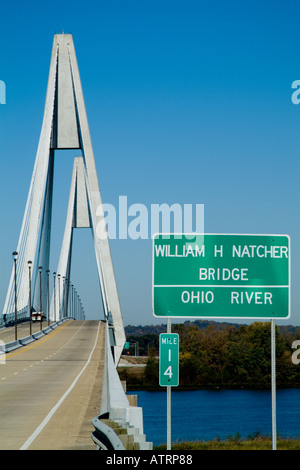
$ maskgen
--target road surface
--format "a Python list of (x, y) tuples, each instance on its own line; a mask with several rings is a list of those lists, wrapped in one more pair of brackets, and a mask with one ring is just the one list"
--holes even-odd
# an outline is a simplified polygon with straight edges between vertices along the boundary
[(104, 360), (105, 336), (105, 326), (103, 322), (95, 321), (80, 321), (70, 320), (60, 325), (49, 334), (30, 344), (6, 354), (5, 363), (0, 365), (0, 450), (97, 450), (91, 438), (92, 427), (91, 420), (99, 414)]

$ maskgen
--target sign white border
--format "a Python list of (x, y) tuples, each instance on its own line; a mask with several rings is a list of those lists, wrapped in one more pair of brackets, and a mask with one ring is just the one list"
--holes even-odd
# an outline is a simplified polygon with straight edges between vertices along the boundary
[[(269, 320), (286, 320), (290, 319), (291, 313), (291, 255), (290, 257), (291, 249), (291, 240), (289, 234), (268, 234), (246, 233), (247, 234), (239, 233), (173, 233), (154, 233), (152, 239), (152, 315), (156, 318), (170, 318), (179, 319), (183, 318), (200, 319), (212, 319), (216, 321), (220, 321), (225, 319), (248, 320), (254, 320), (258, 321)], [(273, 316), (264, 317), (250, 316), (206, 316), (196, 315), (192, 316), (186, 315), (156, 315), (154, 312), (154, 287), (159, 287), (154, 285), (154, 248), (155, 238), (158, 236), (206, 236), (204, 235), (236, 236), (254, 236), (277, 237), (287, 237), (289, 249), (288, 264), (288, 273), (289, 281), (287, 286), (275, 286), (278, 287), (288, 287), (288, 315), (284, 317)], [(266, 286), (258, 286), (261, 287), (268, 287)], [(224, 287), (230, 287), (229, 285)], [(249, 287), (255, 287), (254, 285)], [(193, 287), (189, 285), (188, 287)]]
[[(161, 333), (159, 336), (159, 385), (162, 387), (178, 387), (179, 385), (179, 334), (177, 333)], [(162, 373), (162, 363), (161, 365), (162, 359), (162, 349), (165, 349), (165, 347), (162, 347), (162, 336), (170, 336), (174, 338), (175, 336), (177, 339), (177, 343), (178, 359), (176, 362), (177, 381), (176, 384), (162, 384), (162, 378), (163, 380)]]

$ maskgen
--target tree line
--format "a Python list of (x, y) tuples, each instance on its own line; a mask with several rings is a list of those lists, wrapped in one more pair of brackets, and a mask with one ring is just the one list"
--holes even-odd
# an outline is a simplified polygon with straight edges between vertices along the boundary
[[(180, 388), (271, 388), (271, 329), (270, 322), (255, 322), (249, 325), (235, 325), (231, 324), (219, 326), (211, 324), (204, 328), (189, 323), (172, 325), (172, 333), (179, 333), (179, 366)], [(300, 387), (300, 365), (294, 364), (292, 360), (293, 351), (292, 346), (293, 342), (300, 339), (300, 329), (279, 328), (276, 324), (276, 383), (278, 388)], [(158, 362), (159, 346), (159, 335), (149, 333), (145, 335), (129, 335), (126, 341), (137, 341), (139, 345), (139, 355), (148, 355), (147, 364), (140, 375), (130, 375), (129, 370), (123, 371), (123, 376), (126, 380), (129, 388), (158, 388), (159, 378), (159, 366)]]

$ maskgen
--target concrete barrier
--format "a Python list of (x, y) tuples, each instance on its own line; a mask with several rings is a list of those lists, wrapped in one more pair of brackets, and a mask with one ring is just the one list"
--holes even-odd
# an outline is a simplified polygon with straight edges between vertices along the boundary
[(20, 339), (19, 341), (21, 345), (26, 345), (34, 341), (34, 339), (32, 335), (30, 335), (26, 337)]
[(37, 340), (46, 334), (47, 334), (52, 330), (62, 323), (67, 320), (70, 320), (70, 318), (65, 318), (63, 319), (58, 321), (54, 323), (48, 327), (48, 325), (46, 328), (39, 331), (33, 334), (8, 343), (5, 343), (4, 348), (4, 352), (6, 353), (21, 347), (30, 343), (36, 340)]
[(5, 353), (9, 352), (18, 348), (22, 346), (22, 345), (19, 340), (17, 340), (12, 342), (4, 344), (4, 349)]
[(41, 331), (35, 333), (32, 335), (33, 339), (37, 340), (37, 339), (41, 338), (45, 334), (43, 330), (39, 330)]
[[(113, 428), (115, 432), (123, 443), (125, 449), (130, 450), (134, 449), (145, 450), (151, 450), (153, 446), (151, 442), (146, 442), (146, 438), (143, 431), (143, 412), (141, 407), (131, 405), (125, 392), (117, 371), (117, 368), (112, 356), (108, 322), (106, 322), (106, 341), (104, 370), (101, 402), (100, 411), (100, 415), (92, 420), (93, 425), (98, 433), (98, 439), (106, 428), (99, 425), (101, 423), (106, 424), (109, 428)], [(99, 426), (102, 430), (100, 433)], [(94, 433), (91, 438), (95, 437)]]

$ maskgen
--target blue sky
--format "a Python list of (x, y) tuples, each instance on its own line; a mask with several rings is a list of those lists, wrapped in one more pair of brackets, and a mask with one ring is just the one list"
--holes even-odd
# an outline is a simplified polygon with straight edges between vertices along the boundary
[[(209, 233), (269, 233), (290, 235), (292, 248), (292, 309), (289, 323), (300, 325), (299, 261), (300, 243), (299, 202), (300, 107), (291, 103), (292, 81), (300, 79), (299, 28), (299, 4), (295, 2), (221, 1), (94, 1), (36, 2), (35, 1), (5, 3), (1, 7), (0, 51), (0, 79), (6, 83), (6, 105), (0, 105), (0, 217), (2, 222), (0, 252), (0, 302), (3, 306), (12, 264), (12, 254), (17, 244), (41, 128), (53, 38), (55, 33), (71, 33), (74, 39), (103, 202), (117, 205), (119, 196), (126, 195), (129, 204), (140, 203), (149, 208), (154, 203), (205, 204), (205, 231)], [(125, 325), (161, 323), (151, 312), (152, 240), (117, 240), (110, 243)], [(76, 232), (73, 271), (73, 279), (81, 296), (88, 318), (98, 318), (100, 299), (90, 230)], [(57, 152), (55, 167), (54, 229), (51, 271), (55, 270), (63, 231), (74, 155)]]

